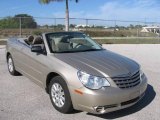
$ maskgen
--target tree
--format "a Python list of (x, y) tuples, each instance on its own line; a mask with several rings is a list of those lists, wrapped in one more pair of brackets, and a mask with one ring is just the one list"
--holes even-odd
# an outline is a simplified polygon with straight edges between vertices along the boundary
[(19, 15), (15, 15), (14, 17), (7, 17), (3, 19), (0, 20), (0, 27), (1, 29), (8, 28), (19, 28), (20, 24), (20, 20), (21, 20), (21, 24), (22, 28), (36, 28), (37, 27), (37, 23), (35, 21), (32, 16), (25, 14), (17, 14)]
[[(16, 18), (21, 19), (21, 24), (22, 28), (36, 28), (37, 27), (37, 23), (35, 21), (32, 16), (25, 14), (17, 14), (19, 15), (15, 15), (14, 18), (16, 19), (18, 19)], [(19, 21), (18, 20), (18, 22), (19, 22)]]
[(15, 21), (17, 20), (12, 18), (14, 17), (7, 17), (5, 18), (0, 20), (0, 27), (1, 29), (8, 28), (18, 28), (19, 25), (17, 21)]
[(134, 27), (134, 25), (132, 24), (130, 24), (129, 28), (133, 29)]
[(74, 24), (70, 24), (70, 28), (75, 28), (76, 25)]
[[(65, 30), (68, 31), (69, 31), (69, 11), (68, 0), (39, 0), (40, 3), (45, 4), (49, 4), (51, 2), (57, 2), (55, 1), (59, 2), (64, 1), (66, 2), (66, 11), (65, 24)], [(79, 0), (75, 0), (76, 4)]]

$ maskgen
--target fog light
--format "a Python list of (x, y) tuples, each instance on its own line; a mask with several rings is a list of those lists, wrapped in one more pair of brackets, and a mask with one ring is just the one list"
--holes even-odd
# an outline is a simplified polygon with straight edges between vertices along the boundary
[(113, 108), (116, 107), (121, 107), (121, 105), (119, 104), (111, 104), (113, 105), (100, 106), (98, 106), (94, 107), (95, 111), (99, 113), (105, 113), (107, 109)]
[(104, 113), (105, 111), (105, 107), (99, 106), (98, 107), (94, 107), (95, 111), (99, 113)]

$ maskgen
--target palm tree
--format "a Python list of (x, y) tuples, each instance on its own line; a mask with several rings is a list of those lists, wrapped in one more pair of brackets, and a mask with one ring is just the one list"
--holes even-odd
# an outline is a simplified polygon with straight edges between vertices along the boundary
[[(68, 0), (39, 0), (40, 3), (45, 4), (49, 4), (51, 2), (58, 2), (65, 1), (66, 3), (66, 10), (65, 23), (65, 30), (68, 31), (69, 31), (69, 13)], [(76, 4), (79, 0), (75, 0)]]

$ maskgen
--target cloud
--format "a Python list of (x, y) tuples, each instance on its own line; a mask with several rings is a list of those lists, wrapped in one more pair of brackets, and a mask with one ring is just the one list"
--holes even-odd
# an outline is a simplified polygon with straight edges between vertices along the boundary
[(116, 0), (108, 2), (107, 2), (102, 6), (100, 7), (101, 15), (102, 16), (106, 18), (113, 18), (129, 20), (134, 20), (148, 18), (153, 18), (152, 20), (157, 17), (159, 16), (159, 12), (160, 6), (157, 5), (159, 5), (159, 1), (155, 0), (132, 0), (128, 1), (120, 0)]
[[(139, 21), (143, 21), (146, 19), (149, 21), (154, 21), (159, 17), (160, 1), (158, 0), (128, 0), (130, 1), (124, 0), (108, 0), (106, 3), (101, 6), (95, 11), (70, 11), (70, 17), (87, 18), (105, 19), (113, 19), (126, 20)], [(58, 12), (53, 14), (55, 15), (53, 16), (58, 17), (64, 17), (65, 13), (63, 12)]]
[(137, 5), (142, 8), (145, 7), (145, 8), (148, 7), (153, 7), (154, 6), (155, 7), (158, 3), (160, 1), (154, 0), (136, 0), (134, 1), (135, 5)]
[[(96, 19), (100, 19), (117, 20), (134, 21), (153, 22), (159, 22), (160, 14), (159, 15), (160, 4), (160, 0), (107, 0), (105, 3), (94, 10), (88, 11), (83, 10), (79, 11), (71, 10), (70, 13), (70, 17), (75, 18), (83, 18)], [(55, 18), (56, 17), (64, 18), (65, 14), (64, 10), (59, 12), (55, 12), (52, 14)], [(97, 21), (91, 21), (88, 23), (95, 24), (106, 24), (106, 23), (107, 22)], [(70, 22), (72, 22), (76, 21), (76, 23), (85, 24), (85, 21), (83, 20), (74, 20)], [(108, 22), (107, 24), (110, 24), (115, 25), (115, 22)], [(123, 25), (125, 24), (124, 23), (118, 22), (116, 23), (120, 25), (122, 24)], [(129, 23), (125, 23), (126, 24), (136, 24), (138, 23), (134, 23), (128, 22)], [(62, 23), (63, 23), (63, 21), (59, 21)]]
[[(72, 17), (76, 18), (79, 18), (81, 16), (82, 17), (85, 13), (85, 11), (70, 11), (70, 17), (74, 18)], [(64, 12), (60, 11), (62, 12), (54, 12), (53, 15), (55, 17), (64, 18), (65, 12), (63, 11)]]

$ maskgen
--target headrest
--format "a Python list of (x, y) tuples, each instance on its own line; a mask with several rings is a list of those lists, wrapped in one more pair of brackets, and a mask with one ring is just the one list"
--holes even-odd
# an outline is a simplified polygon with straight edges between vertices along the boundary
[(39, 36), (35, 38), (33, 42), (33, 44), (43, 44), (43, 41), (41, 37)]
[(69, 43), (69, 40), (74, 37), (70, 36), (66, 35), (67, 36), (63, 36), (60, 41), (60, 42), (65, 43)]
[(29, 36), (27, 40), (30, 44), (33, 43), (34, 37), (33, 36)]

